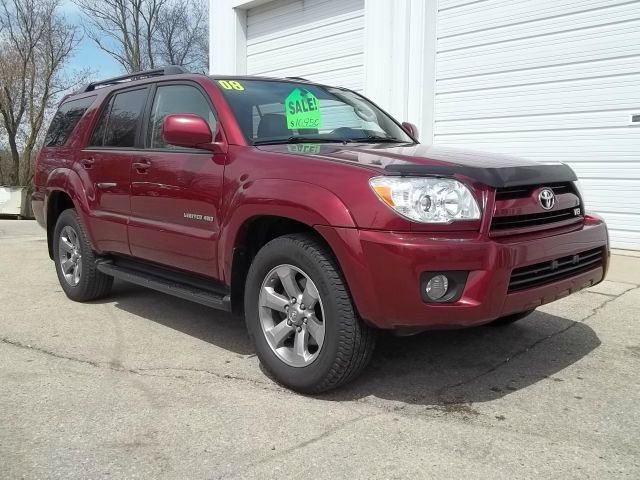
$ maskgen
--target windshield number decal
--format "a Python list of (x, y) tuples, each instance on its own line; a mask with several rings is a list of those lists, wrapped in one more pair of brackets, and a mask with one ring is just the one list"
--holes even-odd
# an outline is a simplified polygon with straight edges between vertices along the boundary
[(243, 85), (239, 82), (235, 80), (219, 80), (218, 82), (220, 86), (226, 90), (232, 90), (243, 91), (245, 90)]
[(303, 129), (313, 129), (321, 127), (321, 118), (320, 105), (318, 100), (310, 91), (297, 88), (285, 98), (285, 106), (287, 126), (288, 130)]
[(321, 150), (321, 144), (291, 144), (287, 146), (288, 152), (298, 154), (319, 154)]

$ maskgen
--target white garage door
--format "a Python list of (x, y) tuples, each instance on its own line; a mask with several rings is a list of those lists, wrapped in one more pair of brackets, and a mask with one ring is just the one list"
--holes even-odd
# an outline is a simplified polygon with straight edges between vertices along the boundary
[(279, 77), (290, 76), (302, 77), (315, 81), (362, 91), (363, 85), (363, 47), (364, 33), (363, 0), (278, 0), (247, 10), (247, 74)]
[(602, 214), (609, 224), (613, 247), (640, 250), (640, 123), (631, 123), (631, 115), (640, 114), (640, 1), (620, 0), (439, 0), (435, 116), (435, 143), (463, 144), (472, 148), (520, 155), (534, 159), (566, 161), (575, 169), (585, 188), (587, 209)]

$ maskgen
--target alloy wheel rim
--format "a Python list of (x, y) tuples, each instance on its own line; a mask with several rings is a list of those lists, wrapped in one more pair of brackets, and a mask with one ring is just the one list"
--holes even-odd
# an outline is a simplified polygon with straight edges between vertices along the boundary
[(263, 333), (272, 351), (285, 363), (294, 367), (306, 367), (315, 361), (321, 351), (325, 336), (325, 317), (321, 299), (316, 286), (307, 274), (297, 267), (284, 263), (272, 269), (266, 276), (261, 286), (259, 298), (259, 317)]
[(80, 282), (82, 263), (82, 258), (79, 239), (77, 233), (72, 227), (67, 225), (61, 230), (59, 241), (59, 259), (61, 270), (66, 282), (71, 286), (76, 286)]

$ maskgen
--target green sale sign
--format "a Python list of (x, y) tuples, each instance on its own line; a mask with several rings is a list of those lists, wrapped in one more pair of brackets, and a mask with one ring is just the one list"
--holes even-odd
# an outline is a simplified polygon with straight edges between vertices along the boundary
[(318, 100), (310, 91), (297, 88), (285, 98), (285, 104), (287, 128), (291, 130), (298, 129), (312, 129), (321, 127), (321, 118), (320, 105)]

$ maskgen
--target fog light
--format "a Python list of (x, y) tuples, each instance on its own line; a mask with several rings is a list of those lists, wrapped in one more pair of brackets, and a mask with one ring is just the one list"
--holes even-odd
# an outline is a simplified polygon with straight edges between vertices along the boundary
[(431, 278), (427, 283), (425, 289), (426, 294), (430, 300), (437, 300), (443, 297), (447, 292), (449, 284), (447, 277), (444, 275), (439, 274)]

